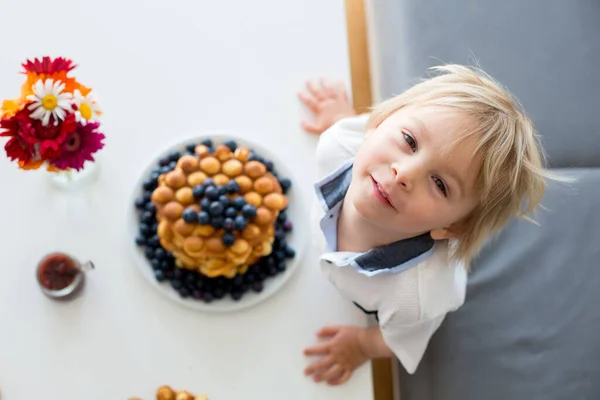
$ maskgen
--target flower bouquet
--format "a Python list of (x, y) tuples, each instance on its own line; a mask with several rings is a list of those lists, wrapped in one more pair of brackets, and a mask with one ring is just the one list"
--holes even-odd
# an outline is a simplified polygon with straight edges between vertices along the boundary
[(81, 84), (68, 74), (76, 67), (71, 60), (60, 57), (56, 58), (44, 57), (40, 59), (28, 60), (22, 65), (26, 79), (21, 88), (21, 94), (16, 100), (3, 100), (0, 110), (0, 137), (5, 137), (9, 139), (4, 148), (11, 161), (17, 161), (20, 168), (26, 170), (37, 169), (43, 166), (52, 172), (82, 170), (86, 161), (94, 162), (93, 154), (103, 148), (104, 135), (100, 132), (98, 119), (101, 112), (91, 89)]

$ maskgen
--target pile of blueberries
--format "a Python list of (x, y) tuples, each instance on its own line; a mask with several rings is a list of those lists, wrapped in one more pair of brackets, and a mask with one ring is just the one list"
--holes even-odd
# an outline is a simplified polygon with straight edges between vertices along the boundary
[[(182, 298), (193, 298), (208, 303), (229, 296), (238, 301), (249, 291), (260, 292), (264, 289), (264, 281), (286, 270), (286, 260), (295, 257), (295, 251), (286, 243), (286, 235), (293, 230), (292, 222), (288, 219), (286, 210), (281, 211), (275, 224), (275, 237), (272, 254), (262, 258), (248, 269), (246, 273), (230, 279), (224, 277), (210, 278), (199, 272), (186, 270), (176, 267), (174, 256), (161, 246), (157, 231), (156, 209), (150, 198), (153, 191), (158, 186), (158, 177), (174, 169), (182, 153), (176, 151), (161, 159), (142, 186), (142, 193), (135, 201), (135, 207), (138, 211), (139, 221), (139, 233), (135, 240), (137, 245), (144, 248), (145, 255), (153, 269), (156, 280), (160, 282), (169, 282)], [(182, 217), (186, 222), (210, 225), (217, 229), (224, 228), (223, 243), (227, 246), (232, 245), (235, 239), (234, 232), (243, 230), (256, 215), (256, 207), (246, 203), (242, 196), (234, 197), (231, 201), (228, 195), (238, 194), (239, 188), (235, 181), (230, 181), (227, 185), (217, 186), (209, 177), (202, 185), (193, 188), (194, 194), (203, 211), (197, 213), (192, 210), (186, 210)], [(261, 161), (278, 180), (284, 193), (288, 192), (291, 186), (290, 179), (279, 177), (272, 162), (251, 151), (250, 160)], [(214, 152), (213, 143), (209, 138), (199, 143), (208, 147), (210, 154)], [(195, 154), (196, 143), (186, 146), (186, 154)], [(231, 140), (223, 143), (233, 151), (237, 148), (237, 143)]]

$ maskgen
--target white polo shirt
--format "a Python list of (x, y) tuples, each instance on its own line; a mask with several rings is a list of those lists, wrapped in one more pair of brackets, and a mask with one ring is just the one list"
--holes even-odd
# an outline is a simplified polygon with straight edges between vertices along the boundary
[(337, 222), (342, 204), (350, 183), (354, 156), (363, 141), (368, 115), (363, 115), (340, 121), (321, 135), (317, 150), (317, 169), (320, 179), (315, 185), (317, 197), (313, 211), (314, 237), (318, 239), (321, 252), (320, 265), (324, 273), (345, 298), (354, 303), (365, 312), (376, 316), (385, 341), (409, 373), (415, 371), (433, 334), (440, 325), (447, 312), (455, 310), (464, 303), (467, 275), (464, 266), (450, 263), (447, 241), (434, 241), (428, 234), (382, 246), (363, 253), (337, 251)]

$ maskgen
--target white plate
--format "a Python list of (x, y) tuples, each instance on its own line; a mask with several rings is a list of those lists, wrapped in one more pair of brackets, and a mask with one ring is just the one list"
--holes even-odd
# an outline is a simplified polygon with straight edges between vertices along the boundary
[[(128, 237), (136, 265), (149, 283), (165, 296), (177, 303), (198, 311), (220, 313), (237, 311), (251, 307), (267, 299), (284, 287), (285, 283), (289, 280), (300, 264), (300, 259), (306, 248), (308, 241), (306, 220), (308, 213), (295, 186), (297, 181), (292, 172), (287, 167), (284, 161), (265, 147), (242, 138), (234, 134), (220, 132), (213, 134), (209, 133), (183, 141), (170, 147), (152, 161), (143, 172), (135, 187), (133, 195), (129, 201), (128, 230)], [(229, 139), (235, 140), (239, 146), (245, 146), (256, 151), (259, 155), (267, 159), (272, 160), (280, 177), (289, 178), (292, 182), (292, 187), (287, 194), (289, 202), (287, 214), (294, 226), (293, 231), (286, 236), (287, 243), (296, 251), (296, 257), (287, 260), (287, 267), (285, 271), (269, 278), (264, 281), (264, 290), (260, 293), (249, 291), (238, 301), (234, 301), (230, 296), (208, 303), (190, 298), (182, 299), (167, 281), (161, 283), (156, 281), (151, 264), (146, 258), (143, 249), (135, 245), (135, 239), (139, 229), (139, 220), (133, 204), (135, 200), (142, 192), (142, 183), (151, 173), (160, 159), (174, 151), (185, 151), (186, 144), (197, 143), (208, 138), (217, 143), (221, 143)]]

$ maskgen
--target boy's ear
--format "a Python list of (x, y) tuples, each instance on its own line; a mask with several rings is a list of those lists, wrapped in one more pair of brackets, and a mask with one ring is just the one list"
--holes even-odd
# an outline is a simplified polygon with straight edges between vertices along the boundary
[(459, 222), (451, 224), (449, 227), (435, 229), (430, 232), (432, 239), (437, 240), (444, 240), (454, 238), (458, 236), (460, 232), (463, 227)]

